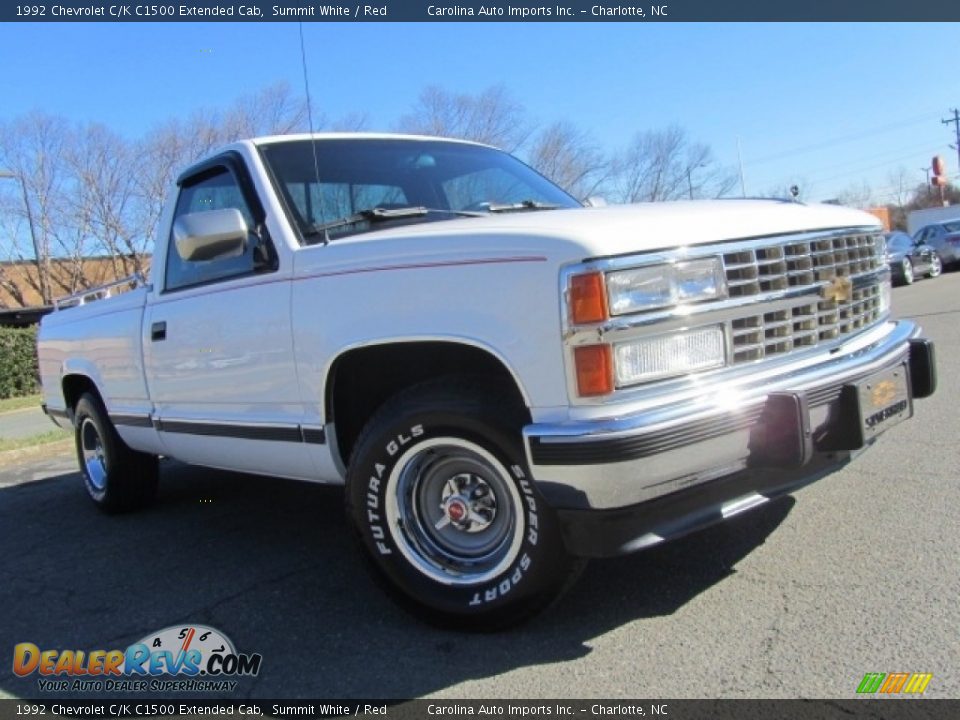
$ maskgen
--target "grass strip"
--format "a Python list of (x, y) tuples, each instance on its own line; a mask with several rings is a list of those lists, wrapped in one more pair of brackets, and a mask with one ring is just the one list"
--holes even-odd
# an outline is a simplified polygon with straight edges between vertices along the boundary
[(4, 452), (12, 450), (16, 450), (28, 447), (47, 444), (69, 439), (71, 435), (69, 431), (55, 429), (27, 437), (10, 439), (0, 438), (0, 452)]
[(26, 396), (0, 399), (0, 413), (34, 407), (39, 409), (42, 401), (42, 398), (40, 394)]

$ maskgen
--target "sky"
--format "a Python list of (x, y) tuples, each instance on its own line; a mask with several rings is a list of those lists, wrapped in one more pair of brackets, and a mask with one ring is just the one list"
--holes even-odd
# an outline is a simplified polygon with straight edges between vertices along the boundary
[[(719, 162), (738, 169), (738, 138), (747, 195), (757, 195), (798, 183), (809, 200), (823, 200), (868, 183), (879, 202), (893, 201), (892, 175), (904, 168), (912, 184), (924, 181), (933, 154), (945, 156), (951, 177), (959, 175), (953, 126), (940, 123), (960, 104), (960, 78), (954, 56), (960, 26), (948, 23), (827, 24), (641, 23), (312, 23), (303, 25), (313, 109), (334, 118), (362, 112), (370, 130), (391, 130), (425, 87), (433, 84), (452, 92), (477, 93), (500, 83), (525, 107), (530, 120), (545, 125), (561, 119), (574, 123), (610, 153), (626, 146), (637, 132), (681, 125), (692, 140), (708, 144)], [(133, 139), (164, 121), (206, 107), (226, 106), (238, 97), (282, 80), (299, 92), (304, 85), (297, 23), (5, 23), (0, 29), (0, 123), (35, 109), (80, 122), (99, 121)]]

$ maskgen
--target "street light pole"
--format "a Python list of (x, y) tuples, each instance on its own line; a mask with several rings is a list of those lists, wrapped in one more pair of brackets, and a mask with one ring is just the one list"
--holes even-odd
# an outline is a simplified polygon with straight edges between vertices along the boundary
[(37, 240), (35, 227), (26, 187), (22, 177), (12, 172), (4, 170), (0, 172), (0, 179), (8, 178), (16, 180), (20, 186), (22, 194), (23, 201), (26, 211), (30, 233), (35, 255), (35, 260), (38, 271), (38, 276), (42, 301), (44, 305), (49, 305), (51, 301), (47, 281), (47, 273)]

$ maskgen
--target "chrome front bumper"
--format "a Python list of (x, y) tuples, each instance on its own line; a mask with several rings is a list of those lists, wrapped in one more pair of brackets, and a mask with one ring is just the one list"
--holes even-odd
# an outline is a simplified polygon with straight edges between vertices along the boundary
[(785, 366), (781, 373), (757, 372), (759, 380), (704, 387), (700, 396), (630, 414), (555, 424), (531, 424), (524, 429), (525, 448), (531, 471), (547, 501), (557, 510), (600, 511), (633, 507), (730, 476), (772, 471), (769, 448), (758, 448), (758, 440), (768, 428), (772, 398), (795, 398), (805, 438), (798, 438), (809, 450), (794, 458), (789, 452), (781, 470), (789, 473), (793, 486), (823, 474), (825, 467), (843, 463), (856, 448), (836, 439), (847, 435), (849, 420), (841, 410), (841, 397), (851, 385), (884, 370), (903, 365), (912, 398), (931, 394), (935, 385), (931, 344), (919, 339), (920, 329), (910, 321), (887, 322), (870, 343), (845, 353), (843, 347), (801, 367)]

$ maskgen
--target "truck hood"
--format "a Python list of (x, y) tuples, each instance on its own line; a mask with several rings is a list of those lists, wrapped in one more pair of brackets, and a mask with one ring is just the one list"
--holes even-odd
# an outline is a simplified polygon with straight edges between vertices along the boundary
[(832, 205), (814, 205), (778, 200), (713, 200), (651, 203), (604, 207), (520, 212), (394, 227), (335, 240), (337, 244), (441, 234), (448, 237), (500, 234), (561, 238), (580, 245), (585, 257), (610, 256), (709, 243), (726, 240), (850, 227), (868, 227), (881, 229), (878, 219), (868, 213)]

